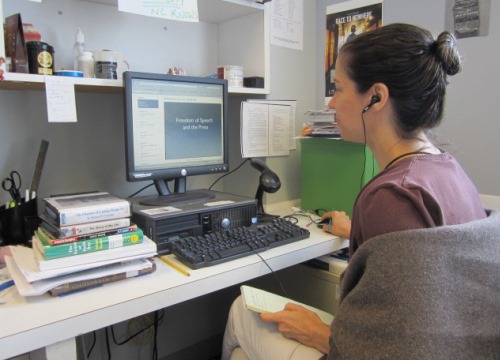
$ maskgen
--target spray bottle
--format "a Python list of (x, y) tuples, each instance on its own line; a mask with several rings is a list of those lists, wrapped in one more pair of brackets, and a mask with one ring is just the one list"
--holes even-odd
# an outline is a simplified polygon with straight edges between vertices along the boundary
[(84, 35), (81, 29), (79, 27), (75, 35), (75, 41), (73, 51), (73, 55), (74, 60), (73, 65), (73, 70), (79, 70), (78, 67), (78, 61), (79, 57), (85, 50)]

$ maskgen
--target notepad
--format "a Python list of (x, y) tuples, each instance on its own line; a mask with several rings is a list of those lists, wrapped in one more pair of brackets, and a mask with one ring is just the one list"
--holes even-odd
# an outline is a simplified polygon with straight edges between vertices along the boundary
[(321, 310), (305, 304), (266, 291), (249, 286), (243, 284), (240, 288), (245, 307), (249, 310), (261, 313), (282, 311), (287, 303), (294, 303), (303, 306), (309, 310), (315, 312), (325, 324), (330, 324), (333, 319), (333, 315)]

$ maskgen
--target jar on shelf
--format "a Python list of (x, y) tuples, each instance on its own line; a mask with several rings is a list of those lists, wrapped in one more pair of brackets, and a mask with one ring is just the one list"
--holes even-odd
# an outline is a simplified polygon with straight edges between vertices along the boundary
[(81, 54), (78, 58), (78, 70), (82, 72), (83, 72), (84, 77), (89, 78), (93, 78), (94, 76), (94, 60), (92, 52), (83, 51)]
[(54, 50), (52, 46), (44, 42), (40, 41), (28, 41), (26, 45), (28, 55), (29, 73), (35, 74), (52, 75), (54, 72)]

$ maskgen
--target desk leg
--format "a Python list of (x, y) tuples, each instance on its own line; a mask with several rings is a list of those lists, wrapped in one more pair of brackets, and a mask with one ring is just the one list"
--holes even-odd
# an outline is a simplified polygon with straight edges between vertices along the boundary
[(77, 360), (77, 355), (76, 342), (74, 337), (69, 339), (65, 340), (34, 351), (30, 353), (30, 360), (58, 360), (62, 359), (69, 360)]

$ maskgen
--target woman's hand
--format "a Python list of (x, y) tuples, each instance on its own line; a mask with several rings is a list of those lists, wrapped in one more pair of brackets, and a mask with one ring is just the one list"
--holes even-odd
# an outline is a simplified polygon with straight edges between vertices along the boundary
[(9, 246), (4, 246), (0, 247), (0, 264), (5, 264), (5, 258), (3, 258), (7, 255), (12, 256), (11, 251)]
[(348, 239), (350, 238), (351, 226), (351, 221), (348, 215), (343, 211), (331, 211), (331, 212), (324, 213), (320, 220), (331, 219), (331, 226), (328, 224), (323, 225), (323, 230), (332, 234)]
[(283, 311), (272, 313), (264, 313), (260, 314), (261, 320), (265, 322), (273, 322), (277, 323), (279, 331), (286, 337), (297, 341), (307, 346), (313, 347), (324, 353), (328, 352), (329, 346), (330, 326), (323, 323), (317, 314), (300, 305), (292, 303), (288, 303), (285, 307)]

